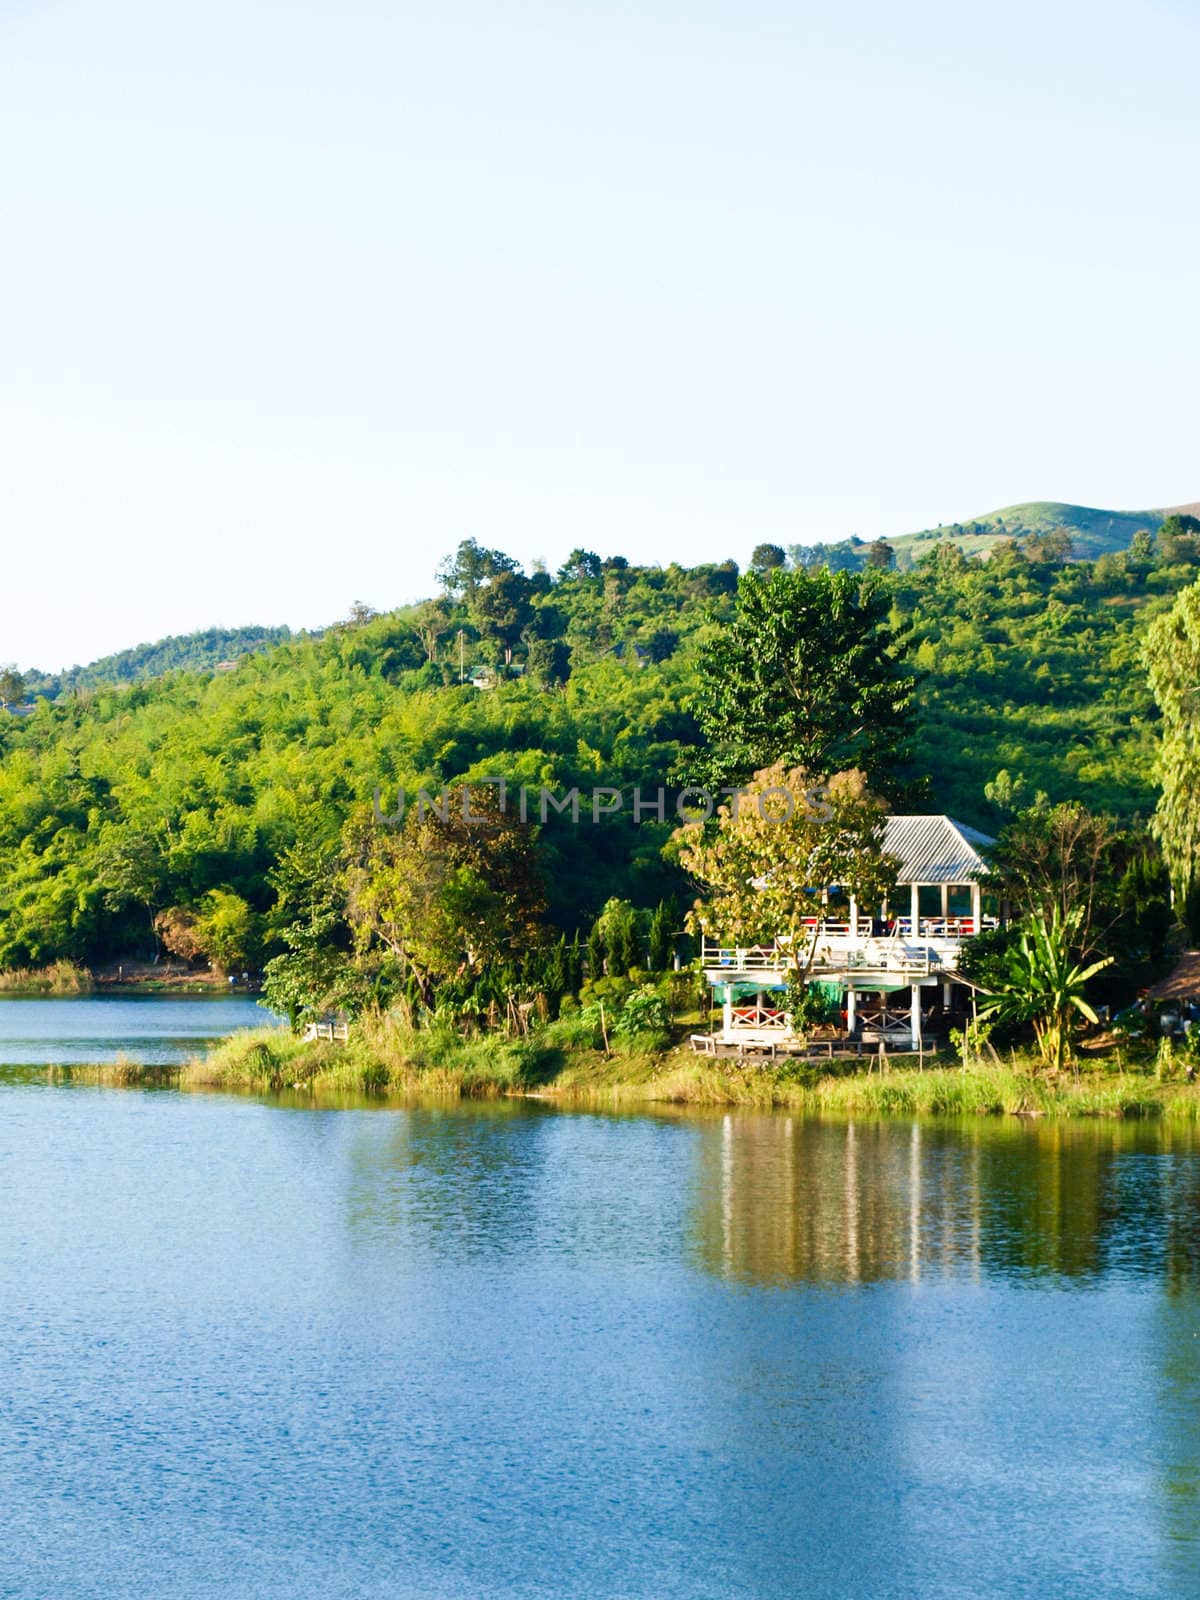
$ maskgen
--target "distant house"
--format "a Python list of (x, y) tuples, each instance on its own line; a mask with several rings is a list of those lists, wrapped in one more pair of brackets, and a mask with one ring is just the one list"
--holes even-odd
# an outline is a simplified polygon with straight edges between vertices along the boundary
[(228, 660), (217, 661), (212, 670), (217, 673), (227, 673), (236, 670), (239, 663), (235, 660)]
[[(998, 925), (999, 907), (988, 904), (985, 887), (989, 869), (983, 851), (995, 841), (945, 815), (896, 815), (887, 817), (881, 848), (899, 860), (896, 888), (880, 906), (863, 907), (836, 885), (824, 886), (814, 900), (814, 915), (805, 919), (807, 982), (820, 985), (840, 1003), (847, 1035), (871, 1045), (881, 1041), (918, 1049), (931, 1028), (944, 1028), (954, 1016), (965, 1014), (970, 989), (955, 975), (964, 942)], [(757, 1046), (787, 1043), (795, 1036), (784, 1008), (784, 995), (793, 966), (791, 949), (779, 939), (749, 948), (724, 947), (705, 941), (701, 952), (705, 975), (722, 1010), (721, 1044)]]
[(498, 675), (494, 667), (485, 664), (473, 668), (469, 681), (473, 687), (479, 690), (490, 690), (496, 687), (498, 680)]

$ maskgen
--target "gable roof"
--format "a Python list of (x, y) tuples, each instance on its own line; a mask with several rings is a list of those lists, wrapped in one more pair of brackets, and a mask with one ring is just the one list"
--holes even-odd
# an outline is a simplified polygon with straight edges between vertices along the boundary
[(899, 883), (938, 884), (966, 883), (987, 875), (989, 868), (980, 850), (994, 843), (992, 838), (945, 815), (890, 815), (886, 820), (882, 849), (899, 858), (901, 864), (897, 876)]

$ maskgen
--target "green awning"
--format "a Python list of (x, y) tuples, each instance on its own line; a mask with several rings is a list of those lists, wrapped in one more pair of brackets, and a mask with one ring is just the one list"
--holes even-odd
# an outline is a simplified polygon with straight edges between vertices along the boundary
[(754, 996), (760, 993), (784, 993), (787, 986), (750, 982), (714, 984), (714, 999), (716, 1004), (735, 1003), (739, 1000)]

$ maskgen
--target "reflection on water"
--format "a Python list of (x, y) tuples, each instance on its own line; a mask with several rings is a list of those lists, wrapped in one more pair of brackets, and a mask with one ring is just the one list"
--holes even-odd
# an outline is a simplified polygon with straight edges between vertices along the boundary
[(1200, 1143), (1194, 1130), (1114, 1122), (1068, 1122), (989, 1119), (960, 1124), (826, 1123), (788, 1117), (727, 1115), (699, 1141), (696, 1198), (698, 1258), (711, 1271), (762, 1282), (803, 1280), (852, 1283), (945, 1275), (1014, 1278), (1047, 1273), (1074, 1280), (1098, 1275), (1155, 1276), (1170, 1284), (1196, 1280), (1200, 1267)]
[(0, 1083), (0, 1505), (0, 1594), (62, 1600), (125, 1597), (388, 1600), (884, 1600), (935, 1597), (1191, 1600), (1200, 1590), (1200, 1317), (1196, 1140), (1193, 1133), (1109, 1124), (824, 1124), (768, 1115), (577, 1115), (526, 1102), (314, 1109), (300, 1094), (260, 1098), (61, 1086), (30, 1079)]

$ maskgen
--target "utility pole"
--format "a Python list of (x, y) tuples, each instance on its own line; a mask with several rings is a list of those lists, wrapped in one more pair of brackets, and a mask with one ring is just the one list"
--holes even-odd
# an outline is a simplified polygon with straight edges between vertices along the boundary
[(464, 631), (460, 628), (458, 632), (460, 676), (460, 686), (465, 680), (464, 653)]

